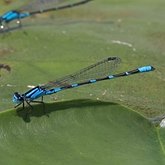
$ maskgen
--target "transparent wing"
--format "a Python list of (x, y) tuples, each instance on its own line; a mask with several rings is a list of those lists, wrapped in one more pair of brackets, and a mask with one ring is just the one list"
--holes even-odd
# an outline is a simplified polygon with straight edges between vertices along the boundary
[(62, 6), (70, 4), (79, 2), (80, 1), (82, 0), (29, 0), (25, 5), (20, 8), (21, 11), (26, 11), (31, 13), (32, 11), (32, 13), (38, 11), (42, 11), (53, 8)]
[(85, 68), (73, 74), (68, 75), (57, 80), (48, 82), (47, 84), (42, 85), (43, 88), (48, 89), (56, 87), (61, 87), (69, 85), (76, 83), (79, 83), (87, 81), (93, 79), (102, 78), (107, 76), (111, 74), (116, 68), (120, 62), (121, 61), (120, 58), (116, 57), (110, 57), (103, 60)]

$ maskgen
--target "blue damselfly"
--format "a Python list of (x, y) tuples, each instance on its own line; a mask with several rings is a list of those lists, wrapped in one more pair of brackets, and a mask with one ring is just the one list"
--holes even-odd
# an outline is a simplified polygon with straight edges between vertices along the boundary
[(9, 28), (8, 24), (13, 21), (16, 20), (18, 27), (21, 27), (21, 19), (32, 16), (32, 15), (39, 14), (51, 11), (63, 10), (64, 9), (75, 7), (81, 5), (82, 5), (91, 1), (93, 0), (80, 0), (82, 1), (74, 0), (75, 1), (67, 0), (33, 0), (30, 4), (30, 2), (26, 5), (21, 7), (21, 8), (13, 10), (11, 10), (7, 12), (0, 16), (0, 29), (2, 32), (5, 28), (9, 29)]
[[(30, 103), (34, 102), (43, 103), (44, 106), (43, 97), (43, 96), (47, 95), (51, 95), (58, 92), (68, 89), (74, 88), (85, 85), (94, 83), (105, 80), (110, 80), (116, 78), (132, 75), (139, 73), (149, 72), (154, 70), (155, 68), (151, 66), (146, 66), (140, 67), (136, 69), (116, 74), (112, 74), (112, 71), (117, 67), (121, 60), (117, 57), (109, 57), (105, 59), (104, 59), (77, 72), (76, 73), (65, 76), (57, 80), (53, 81), (51, 81), (43, 85), (39, 85), (22, 94), (15, 92), (13, 96), (13, 102), (17, 105), (14, 107), (17, 107), (22, 104), (23, 104), (23, 109), (26, 102), (32, 109), (32, 107)], [(37, 101), (38, 98), (41, 98), (41, 101)]]

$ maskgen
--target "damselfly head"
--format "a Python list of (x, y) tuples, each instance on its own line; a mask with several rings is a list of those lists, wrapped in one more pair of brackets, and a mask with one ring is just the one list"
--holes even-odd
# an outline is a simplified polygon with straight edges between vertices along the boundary
[(15, 92), (13, 96), (13, 103), (18, 104), (22, 103), (24, 100), (22, 96), (23, 95), (21, 95), (17, 92)]

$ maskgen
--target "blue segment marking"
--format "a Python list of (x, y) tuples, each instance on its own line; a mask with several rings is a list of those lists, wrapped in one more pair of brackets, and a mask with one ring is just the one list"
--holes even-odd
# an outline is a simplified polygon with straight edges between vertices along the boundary
[(90, 83), (94, 83), (98, 80), (92, 79), (94, 80), (89, 80)]
[(33, 88), (35, 89), (28, 91), (30, 92), (25, 93), (25, 95), (27, 98), (30, 97), (39, 90), (38, 87), (37, 88)]
[(79, 86), (77, 85), (79, 84), (73, 84), (70, 86), (75, 87)]
[(31, 91), (30, 92), (25, 94), (25, 97), (31, 100), (37, 99), (38, 98), (44, 95), (45, 95), (45, 91), (42, 89), (38, 87), (37, 88), (33, 88), (35, 89)]
[(107, 77), (110, 79), (113, 79), (114, 77), (115, 76), (111, 75)]
[(150, 66), (146, 66), (138, 68), (139, 72), (147, 72), (152, 71), (152, 67)]
[(95, 79), (93, 79), (88, 81), (91, 83), (95, 83), (97, 80)]
[(19, 18), (23, 18), (31, 16), (30, 15), (30, 13), (20, 13), (19, 16)]
[(45, 95), (50, 95), (58, 92), (62, 90), (61, 88), (56, 88), (49, 90), (45, 90)]
[(56, 88), (54, 89), (55, 93), (61, 91), (63, 89), (59, 88)]
[(3, 19), (5, 19), (12, 14), (12, 11), (10, 11), (8, 12), (3, 15), (2, 16)]

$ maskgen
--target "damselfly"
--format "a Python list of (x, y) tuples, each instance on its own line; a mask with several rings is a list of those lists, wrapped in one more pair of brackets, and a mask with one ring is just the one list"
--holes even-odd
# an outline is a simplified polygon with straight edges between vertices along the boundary
[[(153, 71), (155, 68), (151, 66), (146, 66), (140, 67), (136, 69), (116, 74), (112, 74), (112, 72), (117, 66), (120, 62), (120, 58), (116, 57), (109, 57), (85, 68), (73, 74), (63, 77), (60, 79), (53, 81), (51, 81), (43, 85), (39, 85), (26, 92), (23, 94), (21, 94), (17, 92), (14, 93), (13, 98), (13, 102), (17, 105), (14, 107), (17, 107), (22, 104), (23, 104), (23, 109), (24, 107), (25, 102), (32, 108), (31, 104), (30, 103), (34, 102), (43, 103), (44, 106), (43, 97), (43, 96), (48, 95), (50, 95), (64, 90), (67, 89), (75, 88), (81, 86), (94, 83), (105, 80), (109, 80), (120, 77), (132, 75), (134, 74), (146, 72)], [(41, 101), (37, 101), (38, 98), (41, 98)]]
[(8, 24), (12, 21), (16, 20), (18, 27), (21, 27), (21, 19), (37, 14), (51, 11), (55, 11), (64, 9), (69, 8), (75, 7), (81, 5), (82, 5), (91, 1), (93, 0), (80, 0), (82, 1), (74, 0), (75, 1), (67, 0), (33, 0), (32, 2), (27, 5), (15, 10), (11, 10), (7, 12), (0, 16), (0, 29), (2, 32), (5, 28), (6, 26), (7, 30), (9, 28)]

